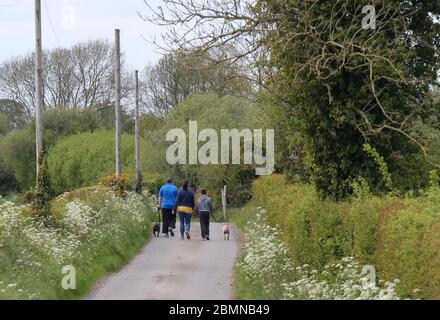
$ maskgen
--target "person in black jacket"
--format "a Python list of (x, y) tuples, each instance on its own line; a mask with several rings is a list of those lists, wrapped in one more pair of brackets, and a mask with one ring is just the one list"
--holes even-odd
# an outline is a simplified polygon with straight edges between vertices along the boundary
[(185, 181), (182, 186), (178, 193), (176, 201), (175, 211), (179, 215), (180, 221), (180, 225), (181, 239), (184, 240), (185, 233), (188, 240), (192, 239), (191, 238), (190, 233), (192, 216), (194, 212), (195, 204), (195, 195), (193, 191), (189, 187), (189, 182)]

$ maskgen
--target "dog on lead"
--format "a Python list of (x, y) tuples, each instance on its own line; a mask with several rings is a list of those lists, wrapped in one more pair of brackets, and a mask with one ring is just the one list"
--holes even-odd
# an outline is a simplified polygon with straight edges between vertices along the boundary
[(158, 211), (158, 221), (153, 227), (153, 234), (155, 238), (158, 238), (160, 234), (161, 225), (160, 214)]
[(223, 227), (224, 238), (225, 242), (226, 240), (230, 240), (230, 225), (228, 224), (224, 224)]

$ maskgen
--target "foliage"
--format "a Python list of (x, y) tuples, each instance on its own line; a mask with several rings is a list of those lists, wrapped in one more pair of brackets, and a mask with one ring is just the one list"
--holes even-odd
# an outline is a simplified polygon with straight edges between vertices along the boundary
[(145, 71), (145, 78), (141, 89), (144, 103), (146, 107), (150, 112), (163, 116), (175, 108), (181, 103), (194, 95), (205, 93), (210, 93), (222, 97), (226, 95), (247, 96), (251, 90), (250, 84), (245, 78), (245, 70), (239, 67), (230, 65), (226, 62), (219, 62), (215, 59), (228, 53), (220, 52), (218, 48), (216, 51), (187, 51), (181, 50), (169, 53), (163, 56), (157, 64), (148, 66)]
[(258, 118), (259, 124), (262, 127), (275, 129), (276, 135), (275, 143), (276, 161), (275, 160), (277, 172), (282, 172), (292, 181), (310, 182), (310, 172), (307, 167), (304, 140), (299, 130), (300, 120), (295, 115), (293, 110), (285, 109), (275, 95), (265, 94), (261, 94), (259, 98), (259, 104), (261, 108), (261, 113)]
[[(241, 260), (236, 268), (237, 295), (242, 299), (324, 300), (382, 300), (399, 299), (396, 293), (397, 280), (386, 283), (382, 281), (376, 282), (376, 278), (369, 278), (359, 263), (350, 257), (343, 257), (340, 262), (325, 265), (322, 270), (314, 269), (308, 264), (296, 266), (292, 263), (288, 248), (282, 240), (279, 226), (270, 226), (267, 221), (267, 211), (261, 208), (255, 208), (251, 205), (234, 213), (244, 231), (244, 245)], [(243, 221), (242, 215), (246, 215)]]
[[(219, 194), (222, 187), (226, 184), (228, 188), (228, 203), (232, 206), (240, 206), (251, 198), (251, 183), (255, 176), (255, 168), (251, 165), (178, 165), (172, 166), (167, 163), (166, 152), (170, 144), (165, 141), (168, 130), (179, 128), (188, 133), (189, 121), (197, 121), (199, 131), (208, 128), (218, 131), (225, 128), (252, 129), (256, 127), (256, 121), (257, 107), (245, 99), (228, 96), (222, 98), (209, 94), (192, 97), (179, 105), (167, 118), (163, 126), (158, 130), (148, 135), (146, 147), (148, 155), (142, 162), (146, 172), (154, 172), (161, 175), (163, 181), (167, 176), (174, 177), (178, 183), (188, 178), (195, 189), (202, 187), (215, 191)], [(199, 143), (199, 147), (203, 144)]]
[[(144, 193), (146, 191), (152, 194), (158, 194), (160, 188), (164, 185), (166, 177), (160, 174), (156, 173), (151, 173), (147, 172), (142, 174), (142, 189)], [(130, 172), (129, 171), (127, 183), (126, 181), (127, 190), (134, 191), (136, 191), (135, 177), (135, 173)]]
[[(271, 51), (270, 65), (278, 69), (268, 82), (284, 110), (282, 114), (287, 118), (294, 117), (298, 119), (299, 128), (305, 141), (308, 167), (320, 195), (340, 199), (351, 193), (351, 182), (358, 176), (364, 177), (373, 189), (379, 189), (382, 184), (374, 169), (374, 159), (362, 152), (363, 146), (366, 142), (375, 148), (384, 158), (392, 175), (403, 176), (408, 180), (423, 173), (423, 160), (410, 155), (421, 153), (419, 140), (412, 130), (413, 123), (424, 113), (432, 110), (431, 85), (437, 84), (437, 74), (440, 61), (436, 48), (439, 27), (431, 16), (440, 14), (440, 7), (437, 2), (423, 2), (389, 1), (376, 3), (377, 23), (381, 28), (374, 30), (363, 30), (361, 26), (363, 1), (354, 0), (320, 1), (319, 5), (297, 0), (283, 1), (257, 1), (256, 10), (262, 17), (274, 17), (277, 26), (262, 36)], [(396, 187), (407, 187), (408, 181), (400, 180)]]
[[(92, 133), (84, 133), (67, 137), (56, 144), (50, 151), (48, 159), (49, 170), (52, 184), (55, 192), (60, 193), (82, 187), (90, 186), (100, 182), (102, 177), (110, 175), (114, 173), (115, 164), (114, 159), (114, 133), (110, 131), (99, 131)], [(122, 161), (124, 165), (124, 172), (134, 172), (134, 137), (125, 133), (122, 137)], [(143, 152), (147, 151), (145, 147)]]
[(35, 169), (36, 165), (35, 148), (35, 134), (34, 129), (29, 126), (11, 133), (0, 141), (1, 145), (0, 144), (1, 151), (0, 156), (5, 167), (10, 168), (19, 184), (21, 190), (29, 189), (34, 186), (35, 180)]
[(384, 159), (393, 178), (393, 186), (403, 191), (426, 187), (426, 162), (424, 156), (429, 147), (413, 129), (415, 121), (425, 121), (438, 115), (438, 104), (436, 111), (433, 90), (438, 88), (440, 17), (439, 1), (405, 1), (401, 0), (375, 1), (375, 27), (367, 24), (374, 21), (365, 12), (365, 1), (355, 0), (313, 1), (291, 0), (254, 0), (233, 1), (221, 0), (212, 2), (177, 0), (167, 4), (167, 10), (147, 4), (150, 9), (144, 20), (170, 28), (164, 37), (165, 44), (174, 49), (181, 50), (189, 49), (206, 51), (234, 44), (237, 51), (220, 57), (216, 62), (251, 63), (253, 68), (248, 74), (264, 93), (268, 94), (279, 107), (268, 111), (271, 118), (277, 120), (285, 135), (282, 139), (281, 166), (289, 170), (289, 174), (296, 179), (303, 162), (308, 169), (310, 175), (321, 196), (342, 199), (350, 195), (353, 179), (363, 176), (374, 191), (379, 189), (382, 183), (374, 164), (374, 160), (362, 151), (365, 142), (373, 146)]
[(383, 181), (383, 185), (382, 189), (389, 191), (393, 190), (392, 189), (392, 181), (391, 176), (389, 172), (388, 167), (383, 157), (379, 154), (375, 148), (368, 144), (363, 145), (363, 151), (367, 153), (374, 161), (376, 165), (377, 165)]
[[(97, 110), (91, 109), (80, 110), (64, 109), (59, 109), (49, 110), (45, 112), (44, 123), (44, 137), (46, 145), (50, 154), (50, 149), (61, 139), (73, 135), (86, 132), (93, 132), (101, 130), (110, 130), (114, 128), (114, 108), (110, 106), (102, 107)], [(2, 151), (0, 155), (6, 167), (10, 168), (13, 172), (22, 190), (27, 190), (34, 186), (36, 161), (35, 158), (35, 129), (34, 118), (23, 127), (18, 129), (8, 134), (0, 143)], [(127, 114), (123, 114), (122, 118), (125, 128), (128, 129), (129, 120)]]
[(101, 184), (106, 187), (113, 191), (118, 197), (122, 197), (125, 195), (126, 185), (127, 184), (128, 174), (125, 174), (125, 173), (120, 176), (119, 176), (115, 174), (106, 177), (102, 179)]
[(141, 136), (145, 138), (146, 138), (155, 131), (159, 129), (164, 123), (163, 124), (163, 119), (158, 116), (152, 114), (148, 114), (143, 116), (140, 118), (140, 126)]
[[(10, 169), (5, 166), (0, 156), (0, 196), (2, 195), (6, 195), (7, 193), (12, 192), (18, 191), (18, 183), (13, 173)], [(0, 144), (1, 146), (1, 141)]]
[(48, 171), (47, 162), (47, 155), (44, 151), (39, 160), (39, 171), (35, 188), (31, 191), (32, 197), (32, 202), (31, 202), (33, 214), (36, 218), (45, 223), (49, 224), (53, 223), (51, 212), (51, 201), (53, 197), (53, 191), (50, 183), (50, 179)]
[[(0, 134), (2, 134), (2, 127), (5, 128), (5, 123), (7, 126), (7, 132), (13, 129), (20, 127), (25, 124), (28, 118), (25, 109), (23, 105), (13, 100), (5, 99), (0, 99), (0, 118), (4, 118), (0, 122)], [(4, 122), (2, 126), (2, 121)]]
[(3, 112), (0, 111), (0, 135), (3, 135), (9, 132), (10, 131), (9, 120), (8, 115)]
[(311, 185), (288, 184), (283, 176), (262, 177), (254, 183), (254, 201), (267, 209), (267, 218), (272, 227), (279, 224), (282, 236), (288, 246), (292, 263), (296, 266), (308, 264), (320, 271), (327, 265), (339, 261), (345, 257), (354, 257), (359, 263), (375, 266), (380, 277), (386, 281), (401, 280), (397, 293), (402, 297), (437, 299), (440, 285), (440, 247), (438, 242), (440, 229), (440, 196), (438, 188), (431, 188), (418, 198), (379, 197), (363, 192), (361, 198), (354, 198), (350, 201), (338, 203), (331, 200), (322, 200)]
[(431, 190), (434, 190), (440, 187), (440, 182), (438, 174), (436, 170), (434, 170), (430, 172), (430, 186)]
[[(141, 196), (128, 192), (124, 198), (116, 197), (113, 193), (104, 188), (95, 187), (79, 190), (59, 197), (53, 202), (54, 216), (57, 220), (55, 225), (49, 227), (29, 217), (30, 206), (17, 206), (9, 202), (3, 202), (0, 198), (0, 279), (0, 299), (19, 299), (32, 300), (81, 298), (101, 278), (107, 274), (115, 271), (129, 260), (145, 242), (151, 223), (152, 211), (150, 195)], [(75, 266), (77, 285), (76, 290), (64, 290), (60, 285), (62, 268), (67, 265)]]

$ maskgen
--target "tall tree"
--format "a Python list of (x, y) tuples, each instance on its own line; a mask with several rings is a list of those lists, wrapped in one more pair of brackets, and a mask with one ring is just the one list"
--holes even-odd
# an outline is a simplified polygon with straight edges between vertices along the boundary
[[(68, 49), (62, 48), (43, 51), (43, 62), (45, 66), (43, 74), (44, 105), (46, 109), (55, 107), (80, 109), (91, 108), (100, 108), (114, 103), (114, 81), (113, 58), (114, 48), (107, 40), (95, 40), (77, 44)], [(28, 118), (33, 115), (36, 103), (35, 94), (35, 86), (34, 53), (12, 58), (0, 63), (0, 96), (19, 102), (25, 107)], [(126, 66), (122, 54), (121, 61), (121, 101), (128, 104), (133, 85), (132, 86), (133, 77)]]
[(180, 50), (164, 55), (157, 64), (147, 66), (143, 75), (142, 92), (144, 108), (153, 113), (158, 114), (163, 116), (182, 102), (194, 94), (207, 92), (216, 94), (220, 97), (227, 95), (233, 95), (243, 97), (247, 97), (251, 94), (252, 88), (245, 67), (240, 65), (232, 66), (225, 61), (220, 61), (226, 55), (234, 50), (230, 47), (227, 51), (224, 47), (222, 52), (219, 50), (207, 52), (196, 51), (190, 52)]
[[(373, 158), (363, 151), (363, 144), (370, 143), (385, 157), (394, 176), (405, 174), (418, 167), (417, 163), (403, 162), (415, 154), (428, 152), (428, 147), (413, 131), (413, 122), (432, 110), (432, 88), (438, 85), (440, 29), (440, 2), (427, 0), (419, 1), (395, 0), (374, 2), (376, 27), (373, 31), (364, 27), (366, 2), (359, 0), (312, 1), (296, 0), (244, 0), (232, 1), (222, 0), (209, 3), (202, 0), (165, 1), (166, 10), (159, 9), (145, 19), (170, 28), (167, 35), (168, 43), (175, 49), (176, 44), (181, 48), (195, 47), (204, 50), (234, 42), (241, 43), (240, 50), (231, 62), (255, 52), (262, 52), (271, 75), (266, 84), (278, 98), (278, 102), (284, 110), (284, 118), (293, 117), (297, 120), (289, 122), (298, 126), (304, 140), (308, 167), (319, 192), (324, 196), (342, 198), (350, 193), (352, 181), (361, 175), (380, 191), (385, 187)], [(287, 128), (293, 132), (297, 128)]]
[(7, 122), (9, 130), (17, 128), (25, 124), (28, 119), (25, 109), (23, 105), (15, 101), (8, 99), (0, 99), (0, 112), (4, 114), (7, 118)]

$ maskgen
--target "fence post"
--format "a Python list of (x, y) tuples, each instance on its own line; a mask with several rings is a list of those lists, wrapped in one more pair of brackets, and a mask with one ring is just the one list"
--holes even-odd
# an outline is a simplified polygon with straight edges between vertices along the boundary
[(221, 190), (222, 201), (223, 211), (224, 220), (227, 221), (227, 189), (226, 184)]

